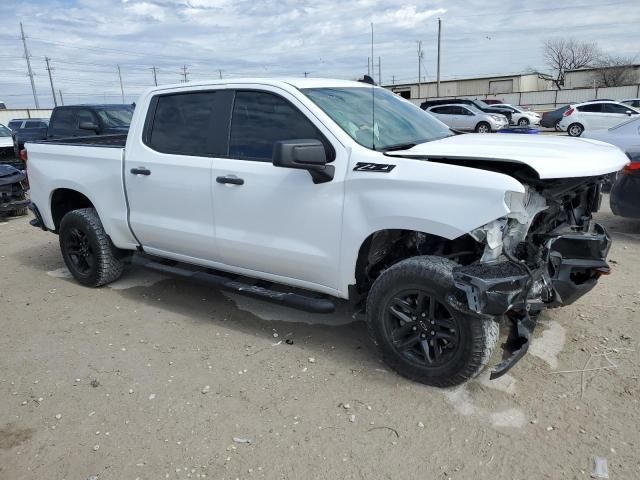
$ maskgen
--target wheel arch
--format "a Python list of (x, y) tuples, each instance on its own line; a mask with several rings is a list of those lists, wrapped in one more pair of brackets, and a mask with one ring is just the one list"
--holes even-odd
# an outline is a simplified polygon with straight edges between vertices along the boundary
[(465, 264), (478, 258), (482, 255), (482, 246), (467, 233), (454, 238), (449, 238), (419, 230), (411, 229), (394, 228), (377, 230), (367, 235), (360, 244), (357, 252), (353, 274), (356, 283), (350, 286), (350, 299), (357, 302), (365, 299), (375, 279), (385, 270), (403, 260), (414, 256), (427, 255), (441, 256), (445, 258), (453, 258)]
[(50, 206), (50, 210), (55, 232), (58, 232), (62, 218), (70, 211), (82, 208), (95, 208), (94, 202), (85, 194), (73, 188), (62, 187), (54, 189), (51, 193), (49, 202)]

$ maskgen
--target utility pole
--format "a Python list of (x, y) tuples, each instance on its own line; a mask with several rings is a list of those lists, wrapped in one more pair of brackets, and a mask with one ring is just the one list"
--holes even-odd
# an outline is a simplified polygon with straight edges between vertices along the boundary
[(440, 18), (438, 18), (438, 29), (437, 52), (437, 75), (436, 92), (436, 96), (439, 97), (440, 95), (440, 67), (441, 45), (441, 27), (442, 23)]
[(62, 91), (60, 88), (59, 93), (60, 101), (62, 106), (64, 106), (63, 95), (62, 96)]
[(219, 79), (222, 79), (222, 69), (219, 69)]
[(31, 86), (34, 99), (35, 106), (38, 110), (39, 106), (39, 103), (36, 91), (33, 72), (31, 68), (30, 59), (30, 55), (27, 48), (26, 37), (24, 33), (22, 22), (20, 22), (21, 39), (23, 43), (25, 57), (27, 65), (28, 71), (28, 75), (30, 79)]
[(378, 69), (379, 85), (382, 85), (381, 70), (381, 58), (379, 55)]
[(157, 79), (157, 74), (158, 68), (154, 66), (149, 68), (153, 71), (153, 77), (155, 86), (159, 85), (158, 84)]
[(395, 75), (392, 75), (392, 84), (395, 84)]
[(184, 64), (182, 68), (182, 72), (181, 74), (183, 77), (183, 83), (187, 83), (188, 82), (187, 75), (188, 77), (187, 66), (185, 65)]
[(119, 79), (121, 92), (122, 103), (125, 103), (124, 90), (123, 83), (120, 66), (118, 64), (117, 66)]
[(312, 72), (309, 72), (305, 71), (304, 73), (304, 77), (307, 78), (308, 78), (308, 75)]
[(367, 75), (369, 75), (370, 77), (371, 73), (370, 63), (370, 59), (368, 56), (367, 58)]
[(52, 78), (52, 69), (50, 66), (50, 58), (45, 56), (46, 68), (47, 69), (50, 82), (51, 89), (54, 105), (55, 106), (57, 106), (57, 102), (56, 97), (54, 86)]
[(422, 45), (422, 41), (418, 41), (417, 43), (418, 63), (418, 94), (417, 98), (421, 98), (421, 64), (423, 56)]

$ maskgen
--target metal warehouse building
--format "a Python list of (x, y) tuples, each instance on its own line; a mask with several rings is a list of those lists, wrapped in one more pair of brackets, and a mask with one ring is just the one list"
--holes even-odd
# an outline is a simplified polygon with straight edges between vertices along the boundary
[[(582, 68), (584, 69), (568, 70), (565, 75), (564, 89), (587, 88), (591, 88), (597, 86), (597, 77), (596, 73), (598, 69), (594, 68)], [(640, 84), (640, 65), (629, 65), (624, 67), (630, 71), (630, 83), (635, 84)]]
[(472, 78), (441, 81), (439, 95), (438, 95), (436, 82), (432, 82), (386, 85), (385, 87), (407, 99), (415, 100), (427, 98), (441, 97), (471, 96), (476, 95), (484, 97), (493, 95), (546, 90), (553, 89), (553, 82), (549, 75), (534, 72), (522, 74)]

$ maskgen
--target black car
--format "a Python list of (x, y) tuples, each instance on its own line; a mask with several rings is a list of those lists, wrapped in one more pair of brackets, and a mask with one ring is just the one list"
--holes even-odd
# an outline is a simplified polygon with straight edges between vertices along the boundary
[(25, 173), (9, 165), (0, 165), (0, 218), (11, 216), (26, 215), (29, 201), (26, 197), (26, 192), (27, 186)]
[(486, 113), (499, 114), (506, 116), (510, 124), (511, 120), (511, 112), (487, 104), (481, 100), (476, 99), (472, 100), (468, 99), (459, 99), (444, 99), (426, 100), (419, 106), (424, 110), (430, 107), (440, 105), (458, 104), (471, 105), (475, 106), (478, 109)]
[(36, 128), (23, 128), (13, 133), (14, 150), (17, 156), (27, 142), (49, 139), (79, 137), (84, 137), (96, 135), (121, 134), (127, 134), (134, 109), (134, 105), (126, 104), (105, 104), (103, 105), (79, 105), (54, 107), (48, 127)]
[(555, 110), (543, 113), (541, 118), (540, 125), (547, 128), (553, 128), (557, 131), (560, 131), (559, 124), (563, 116), (564, 112), (568, 110), (570, 107), (569, 105), (565, 105)]
[(611, 190), (610, 201), (611, 209), (615, 215), (632, 218), (640, 219), (640, 150), (626, 152), (631, 161), (620, 173)]

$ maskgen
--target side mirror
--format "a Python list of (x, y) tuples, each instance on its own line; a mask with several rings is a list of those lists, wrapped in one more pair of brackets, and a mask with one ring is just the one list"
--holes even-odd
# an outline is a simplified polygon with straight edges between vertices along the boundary
[(327, 165), (327, 154), (324, 145), (319, 140), (313, 139), (304, 139), (300, 140), (286, 140), (275, 142), (273, 151), (272, 162), (274, 166), (279, 167), (308, 170), (315, 184), (328, 182), (333, 179), (335, 168), (333, 165)]
[(99, 126), (96, 124), (92, 122), (88, 122), (84, 121), (86, 122), (80, 122), (79, 125), (79, 129), (84, 130), (90, 130), (96, 132), (99, 130)]

